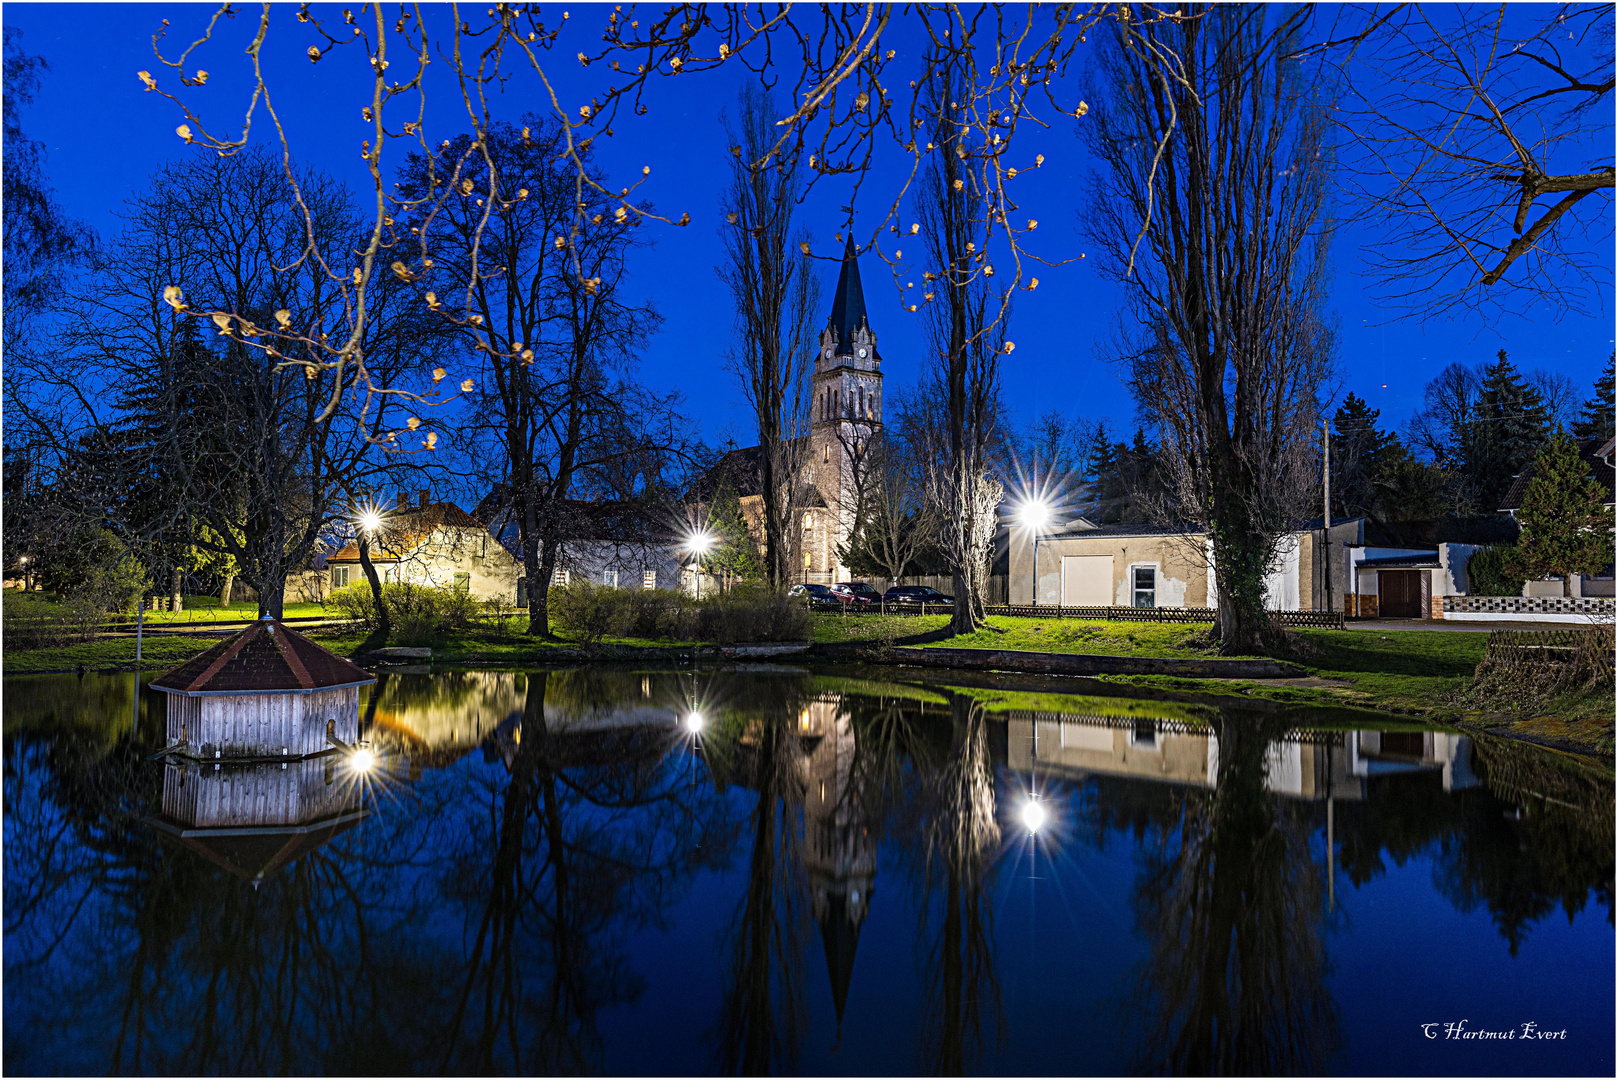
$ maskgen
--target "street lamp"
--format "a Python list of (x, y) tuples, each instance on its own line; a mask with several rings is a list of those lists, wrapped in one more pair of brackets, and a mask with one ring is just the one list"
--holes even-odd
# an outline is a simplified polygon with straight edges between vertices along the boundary
[(360, 509), (356, 519), (358, 525), (364, 532), (373, 535), (382, 527), (382, 519), (380, 513), (373, 507), (365, 507)]
[(1052, 509), (1049, 503), (1040, 497), (1029, 495), (1021, 505), (1017, 515), (1019, 523), (1031, 533), (1032, 541), (1031, 597), (1033, 606), (1038, 606), (1038, 594), (1037, 554), (1040, 531), (1048, 525), (1052, 516)]
[(715, 538), (705, 529), (699, 529), (688, 535), (685, 546), (694, 557), (695, 590), (696, 598), (700, 600), (701, 570), (701, 558), (715, 545)]

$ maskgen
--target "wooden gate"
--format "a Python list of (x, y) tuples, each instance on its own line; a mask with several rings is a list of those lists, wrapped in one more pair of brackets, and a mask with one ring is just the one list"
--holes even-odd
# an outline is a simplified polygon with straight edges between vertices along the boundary
[(1415, 619), (1423, 617), (1422, 602), (1421, 571), (1412, 569), (1378, 569), (1379, 616), (1383, 618), (1404, 618)]

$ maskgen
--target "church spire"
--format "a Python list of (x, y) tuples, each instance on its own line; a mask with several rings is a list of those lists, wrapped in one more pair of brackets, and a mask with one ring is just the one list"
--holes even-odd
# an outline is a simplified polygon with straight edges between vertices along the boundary
[(837, 335), (839, 349), (846, 350), (850, 347), (855, 331), (868, 324), (862, 286), (857, 263), (857, 253), (851, 228), (846, 242), (844, 255), (830, 320), (830, 327)]

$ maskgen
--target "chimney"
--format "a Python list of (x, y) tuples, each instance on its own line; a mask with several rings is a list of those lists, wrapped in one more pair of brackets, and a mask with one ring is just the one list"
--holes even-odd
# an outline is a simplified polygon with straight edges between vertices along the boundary
[(397, 495), (397, 510), (402, 512), (408, 509), (408, 495), (402, 491)]
[(429, 493), (426, 489), (419, 492), (419, 508), (426, 511), (429, 505)]

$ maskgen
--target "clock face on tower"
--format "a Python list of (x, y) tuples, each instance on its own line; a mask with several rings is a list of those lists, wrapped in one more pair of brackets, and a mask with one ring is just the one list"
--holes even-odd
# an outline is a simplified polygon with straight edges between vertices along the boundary
[(834, 356), (834, 350), (831, 348), (827, 348), (825, 351), (825, 355), (827, 359), (832, 359)]
[(867, 357), (867, 350), (863, 347), (858, 350), (858, 355), (861, 360)]

